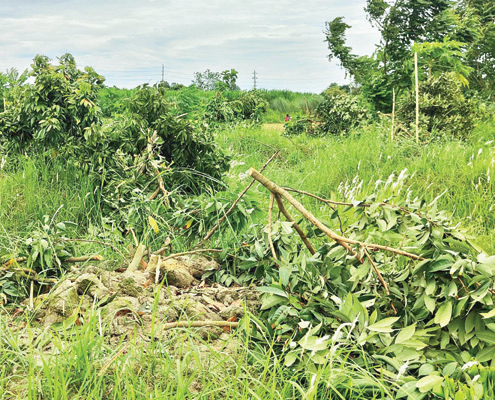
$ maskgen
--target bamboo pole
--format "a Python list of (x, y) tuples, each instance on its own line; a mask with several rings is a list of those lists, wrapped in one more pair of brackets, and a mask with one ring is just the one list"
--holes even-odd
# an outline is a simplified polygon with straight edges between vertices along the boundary
[(416, 105), (416, 142), (419, 143), (419, 88), (418, 67), (418, 56), (416, 51), (414, 56), (415, 70), (415, 85)]
[(393, 88), (393, 101), (392, 118), (392, 122), (391, 135), (391, 139), (392, 143), (394, 141), (394, 137), (395, 125), (394, 126), (395, 120), (395, 88)]
[(371, 244), (348, 238), (342, 237), (319, 221), (311, 212), (305, 209), (303, 205), (294, 198), (285, 190), (269, 180), (253, 168), (250, 168), (248, 174), (265, 186), (268, 190), (285, 198), (290, 203), (306, 218), (331, 238), (341, 245), (352, 254), (356, 256), (361, 262), (363, 262), (362, 258), (348, 245), (353, 244), (358, 245), (366, 249), (367, 248), (383, 250), (408, 257), (417, 260), (423, 259), (420, 256), (398, 249), (376, 244)]

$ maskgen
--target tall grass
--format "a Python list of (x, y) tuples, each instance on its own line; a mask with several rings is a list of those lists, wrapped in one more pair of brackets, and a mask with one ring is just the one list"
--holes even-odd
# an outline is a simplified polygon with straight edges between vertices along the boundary
[(269, 104), (268, 110), (264, 116), (264, 121), (268, 123), (281, 122), (283, 121), (286, 114), (292, 115), (293, 119), (299, 116), (308, 115), (308, 109), (310, 113), (314, 111), (317, 106), (322, 100), (322, 96), (312, 93), (305, 93), (293, 92), (286, 90), (262, 90), (263, 95)]
[[(419, 146), (412, 142), (391, 142), (388, 136), (388, 127), (377, 124), (357, 129), (346, 138), (315, 138), (304, 136), (289, 138), (283, 137), (278, 129), (226, 130), (218, 134), (218, 141), (233, 154), (235, 159), (244, 163), (235, 167), (232, 176), (244, 172), (250, 165), (259, 169), (275, 150), (281, 150), (280, 157), (266, 170), (266, 175), (278, 184), (317, 193), (323, 196), (349, 200), (350, 196), (358, 200), (378, 191), (383, 198), (394, 196), (402, 199), (408, 196), (418, 197), (430, 202), (443, 193), (438, 202), (439, 208), (448, 211), (477, 237), (477, 243), (487, 251), (495, 253), (495, 203), (494, 181), (495, 177), (495, 124), (487, 122), (480, 125), (467, 142), (451, 141), (441, 141)], [(404, 178), (399, 192), (384, 184), (392, 176)], [(258, 188), (259, 192), (264, 193), (263, 188)]]
[(110, 321), (101, 323), (96, 310), (87, 313), (84, 324), (71, 328), (45, 329), (31, 326), (26, 316), (25, 327), (17, 331), (12, 328), (8, 317), (0, 314), (0, 400), (117, 399), (127, 400), (146, 399), (309, 399), (384, 399), (388, 393), (390, 384), (374, 377), (371, 372), (359, 367), (347, 358), (346, 351), (337, 351), (331, 360), (317, 368), (308, 369), (305, 365), (285, 367), (284, 360), (274, 353), (271, 346), (259, 346), (248, 337), (240, 334), (212, 342), (205, 341), (193, 330), (177, 330), (155, 335), (132, 335), (126, 339), (111, 336), (109, 331)]

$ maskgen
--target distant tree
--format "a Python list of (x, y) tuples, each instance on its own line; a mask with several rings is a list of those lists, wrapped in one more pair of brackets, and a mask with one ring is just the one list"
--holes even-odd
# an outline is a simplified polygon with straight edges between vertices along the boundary
[(214, 72), (208, 69), (203, 72), (196, 72), (193, 82), (198, 89), (203, 90), (239, 90), (239, 88), (236, 84), (238, 73), (235, 69), (226, 70), (221, 72)]
[(214, 90), (216, 82), (220, 81), (222, 75), (218, 72), (214, 72), (208, 69), (203, 72), (197, 72), (194, 74), (195, 78), (193, 82), (198, 89), (203, 90)]
[(373, 57), (355, 55), (346, 43), (346, 32), (350, 27), (340, 16), (327, 23), (325, 32), (327, 44), (330, 51), (329, 59), (337, 59), (348, 75), (352, 77), (361, 90), (360, 92), (372, 100), (376, 109), (390, 112), (392, 87), (398, 90), (410, 88), (413, 68), (411, 61), (411, 51), (418, 51), (423, 72), (437, 74), (454, 72), (462, 83), (474, 89), (495, 93), (495, 6), (494, 1), (474, 0), (368, 0), (365, 9), (369, 21), (380, 30), (381, 38)]

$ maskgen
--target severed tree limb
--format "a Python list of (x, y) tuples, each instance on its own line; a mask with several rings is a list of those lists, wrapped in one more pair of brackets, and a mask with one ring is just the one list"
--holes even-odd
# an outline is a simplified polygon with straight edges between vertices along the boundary
[(278, 194), (283, 197), (296, 208), (299, 212), (328, 236), (344, 247), (347, 250), (362, 262), (363, 262), (362, 258), (348, 245), (353, 244), (359, 245), (365, 248), (371, 248), (383, 250), (408, 257), (417, 260), (421, 260), (422, 257), (402, 250), (376, 244), (371, 244), (348, 238), (342, 237), (319, 221), (312, 213), (305, 209), (303, 205), (295, 199), (285, 190), (269, 180), (253, 168), (250, 168), (248, 174), (261, 183), (269, 190), (274, 193)]
[(128, 273), (132, 273), (138, 270), (141, 264), (141, 260), (142, 260), (146, 251), (146, 247), (142, 244), (138, 244), (135, 254), (133, 258), (126, 271)]
[(275, 196), (273, 192), (271, 192), (270, 196), (270, 200), (268, 212), (268, 220), (267, 233), (269, 246), (273, 257), (276, 260), (278, 260), (275, 250), (271, 235), (272, 225), (272, 216), (274, 201)]
[[(308, 192), (300, 190), (287, 187), (282, 188), (289, 192), (293, 192), (308, 196), (316, 199), (329, 205), (345, 206), (352, 207), (371, 207), (372, 204), (366, 203), (360, 203), (357, 205), (351, 204), (353, 203), (335, 201), (323, 198)], [(381, 202), (377, 205), (382, 206), (389, 206), (395, 209), (398, 209), (403, 212), (407, 214), (417, 214), (420, 218), (424, 218), (436, 226), (438, 224), (426, 217), (425, 217), (420, 213), (416, 211), (409, 210), (404, 207), (395, 205), (389, 203)]]
[(23, 268), (19, 267), (15, 268), (7, 267), (2, 267), (1, 269), (0, 267), (0, 272), (14, 272), (18, 273), (22, 277), (36, 281), (40, 283), (55, 283), (59, 281), (57, 279), (49, 278), (45, 278), (39, 277), (37, 273), (33, 270), (28, 268)]
[[(70, 257), (59, 261), (62, 263), (73, 263), (91, 261), (101, 261), (105, 258), (99, 255), (92, 255), (94, 256), (90, 256)], [(17, 262), (15, 263), (20, 263), (24, 262), (28, 260), (28, 257), (19, 257), (13, 261)], [(7, 265), (11, 263), (11, 260), (7, 260), (3, 265)]]
[(177, 321), (179, 322), (166, 323), (162, 325), (162, 330), (167, 330), (180, 327), (188, 328), (191, 327), (203, 327), (208, 326), (229, 327), (234, 328), (238, 326), (240, 322), (218, 321), (191, 321), (193, 322), (185, 321)]
[[(254, 183), (255, 179), (254, 178), (237, 198), (232, 205), (226, 212), (219, 220), (215, 226), (208, 232), (204, 239), (205, 241), (210, 239), (211, 237), (216, 231), (220, 225), (227, 217), (233, 210), (241, 199)], [(281, 151), (276, 151), (270, 158), (262, 167), (260, 170), (261, 173), (271, 162), (279, 153)]]
[(91, 261), (102, 261), (104, 258), (102, 256), (98, 255), (94, 255), (93, 256), (89, 256), (71, 257), (68, 258), (60, 261), (63, 263), (73, 263)]
[(388, 285), (385, 281), (383, 277), (379, 271), (375, 263), (369, 254), (369, 252), (365, 249), (364, 248), (364, 253), (368, 259), (372, 266), (379, 280), (384, 288), (387, 295), (390, 295)]
[(280, 195), (276, 194), (275, 197), (278, 207), (280, 211), (285, 217), (289, 222), (293, 222), (293, 226), (312, 255), (314, 255), (316, 252), (309, 241), (306, 235), (294, 219), (288, 212), (283, 204), (282, 200), (280, 197)]

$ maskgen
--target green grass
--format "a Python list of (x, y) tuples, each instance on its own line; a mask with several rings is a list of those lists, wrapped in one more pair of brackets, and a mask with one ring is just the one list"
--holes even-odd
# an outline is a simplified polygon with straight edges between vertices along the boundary
[[(109, 328), (105, 322), (101, 328), (96, 314), (88, 315), (86, 324), (66, 332), (34, 327), (26, 316), (27, 327), (18, 331), (19, 324), (0, 312), (0, 399), (324, 399), (391, 399), (392, 382), (376, 378), (376, 372), (359, 367), (347, 357), (346, 349), (337, 349), (334, 357), (314, 370), (303, 364), (287, 367), (268, 340), (264, 343), (242, 335), (230, 339), (235, 351), (212, 347), (193, 330), (178, 330), (156, 340), (135, 335), (124, 342), (110, 343), (104, 332)], [(250, 180), (243, 175), (251, 165), (258, 170), (277, 149), (281, 155), (267, 168), (265, 175), (278, 184), (308, 191), (341, 200), (362, 199), (375, 192), (381, 199), (403, 199), (408, 196), (424, 198), (428, 203), (444, 192), (438, 202), (439, 208), (449, 211), (476, 238), (476, 242), (488, 253), (495, 254), (494, 213), (495, 123), (488, 121), (479, 126), (467, 142), (441, 141), (419, 146), (407, 141), (392, 143), (388, 136), (389, 126), (377, 124), (358, 129), (345, 138), (313, 138), (305, 136), (287, 138), (281, 135), (280, 124), (250, 129), (240, 127), (221, 131), (216, 134), (219, 145), (234, 156), (235, 164), (229, 175), (228, 182), (232, 193), (239, 193)], [(79, 223), (77, 234), (87, 238), (98, 238), (105, 219), (100, 210), (98, 192), (85, 174), (68, 164), (55, 159), (50, 161), (32, 158), (4, 167), (0, 172), (0, 250), (13, 251), (17, 240), (26, 236), (43, 215), (57, 215), (59, 219)], [(319, 216), (328, 215), (330, 211), (305, 198), (304, 203)], [(269, 197), (263, 187), (256, 185), (250, 191), (266, 205)], [(217, 241), (226, 244), (236, 239), (227, 228)], [(266, 223), (266, 212), (258, 222)]]
[[(446, 191), (438, 202), (439, 208), (449, 212), (477, 238), (477, 243), (488, 252), (495, 253), (495, 207), (494, 203), (495, 195), (494, 183), (495, 175), (495, 124), (488, 122), (479, 126), (468, 142), (447, 141), (418, 146), (413, 142), (391, 142), (388, 136), (388, 126), (378, 124), (358, 129), (345, 138), (313, 138), (305, 136), (287, 138), (281, 135), (279, 129), (224, 130), (217, 135), (218, 142), (233, 154), (234, 159), (245, 164), (236, 166), (231, 175), (235, 177), (252, 166), (259, 169), (276, 150), (281, 150), (280, 156), (264, 173), (278, 185), (288, 186), (341, 200), (361, 200), (373, 193), (377, 193), (381, 200), (394, 197), (402, 199), (408, 196), (421, 198), (429, 203)], [(399, 178), (403, 178), (398, 186), (385, 183), (392, 177)], [(266, 190), (258, 187), (258, 191), (266, 198)]]
[(271, 346), (259, 346), (241, 333), (223, 341), (205, 342), (192, 330), (179, 330), (169, 331), (165, 334), (134, 335), (126, 340), (108, 336), (106, 331), (110, 325), (104, 320), (101, 324), (97, 312), (87, 313), (85, 325), (68, 330), (51, 330), (31, 327), (27, 316), (27, 326), (16, 332), (9, 324), (10, 320), (4, 315), (0, 315), (0, 400), (82, 399), (219, 399), (384, 399), (390, 388), (390, 383), (373, 377), (370, 372), (360, 368), (347, 358), (346, 350), (339, 349), (327, 362), (316, 369), (308, 369), (304, 364), (289, 368), (284, 366), (284, 360), (274, 353)]

